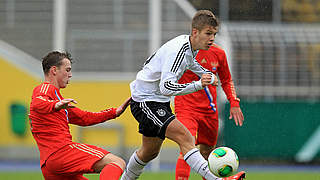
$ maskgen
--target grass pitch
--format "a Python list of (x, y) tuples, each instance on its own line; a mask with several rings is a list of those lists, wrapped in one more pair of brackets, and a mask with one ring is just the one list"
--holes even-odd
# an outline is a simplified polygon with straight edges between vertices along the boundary
[[(248, 171), (246, 180), (302, 180), (300, 179), (307, 180), (320, 180), (320, 172), (249, 172)], [(41, 174), (40, 172), (0, 172), (0, 179), (3, 180), (42, 180), (44, 179)], [(173, 172), (162, 172), (156, 173), (148, 172), (144, 172), (139, 179), (140, 180), (174, 180), (175, 176)], [(89, 175), (85, 175), (88, 179), (93, 180), (99, 180), (99, 176), (95, 174), (91, 174)], [(202, 180), (202, 179), (199, 175), (192, 173), (189, 179), (190, 180)]]

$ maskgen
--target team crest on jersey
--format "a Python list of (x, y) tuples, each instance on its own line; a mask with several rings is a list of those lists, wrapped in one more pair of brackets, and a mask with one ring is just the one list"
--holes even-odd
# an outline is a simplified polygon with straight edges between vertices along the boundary
[(214, 73), (216, 71), (219, 64), (216, 62), (211, 62), (212, 70)]
[(165, 116), (166, 114), (166, 113), (163, 109), (159, 109), (155, 112), (157, 112), (159, 116)]
[(207, 63), (207, 62), (205, 58), (203, 58), (200, 63), (203, 64)]

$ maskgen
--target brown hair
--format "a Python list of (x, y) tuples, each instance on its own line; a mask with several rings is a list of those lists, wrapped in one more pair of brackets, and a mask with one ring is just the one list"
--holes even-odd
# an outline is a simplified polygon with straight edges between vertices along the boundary
[(194, 16), (192, 20), (192, 29), (194, 28), (198, 30), (201, 30), (207, 25), (215, 27), (215, 28), (219, 26), (219, 24), (218, 20), (212, 12), (208, 10), (199, 10)]
[(42, 64), (43, 72), (46, 74), (48, 74), (49, 71), (52, 66), (56, 66), (58, 67), (62, 64), (62, 60), (66, 58), (67, 59), (72, 63), (72, 61), (71, 54), (67, 52), (63, 53), (57, 51), (53, 51), (49, 53), (44, 57), (42, 59)]

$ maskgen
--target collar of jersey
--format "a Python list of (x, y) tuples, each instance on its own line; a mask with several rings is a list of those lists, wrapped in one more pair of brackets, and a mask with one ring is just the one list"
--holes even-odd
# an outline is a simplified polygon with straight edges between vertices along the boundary
[(190, 35), (188, 35), (188, 41), (189, 49), (185, 52), (186, 54), (187, 55), (192, 57), (195, 58), (199, 50), (193, 51), (192, 48), (190, 40)]

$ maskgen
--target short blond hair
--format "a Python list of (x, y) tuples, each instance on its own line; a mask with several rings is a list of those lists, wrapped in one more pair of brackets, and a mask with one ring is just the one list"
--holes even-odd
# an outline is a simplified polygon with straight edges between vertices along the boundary
[(207, 25), (211, 26), (215, 28), (219, 26), (219, 24), (218, 20), (212, 12), (208, 10), (199, 10), (194, 16), (192, 20), (192, 29), (194, 28), (198, 30), (201, 30)]

